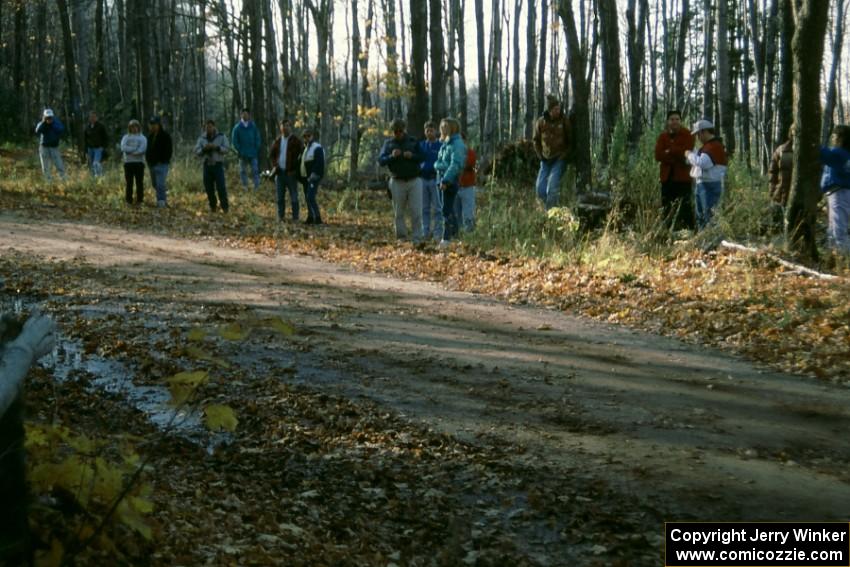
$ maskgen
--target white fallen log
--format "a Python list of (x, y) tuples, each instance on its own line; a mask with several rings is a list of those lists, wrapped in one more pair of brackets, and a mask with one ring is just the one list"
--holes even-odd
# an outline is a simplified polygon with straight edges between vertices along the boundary
[(823, 273), (783, 259), (763, 249), (759, 249), (724, 240), (721, 243), (721, 247), (755, 254), (764, 254), (781, 265), (795, 272), (826, 280), (841, 280), (838, 276)]

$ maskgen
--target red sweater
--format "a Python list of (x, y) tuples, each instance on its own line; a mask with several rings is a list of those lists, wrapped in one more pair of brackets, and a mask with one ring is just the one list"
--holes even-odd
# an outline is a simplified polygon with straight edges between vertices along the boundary
[(682, 128), (673, 136), (667, 129), (658, 137), (655, 148), (655, 158), (660, 164), (660, 182), (672, 181), (677, 182), (690, 183), (690, 166), (685, 159), (685, 152), (693, 149), (695, 141), (694, 137), (687, 129)]
[(475, 165), (477, 160), (477, 156), (475, 152), (472, 148), (468, 148), (465, 165), (463, 170), (459, 177), (459, 187), (463, 188), (475, 186), (476, 182), (476, 178)]

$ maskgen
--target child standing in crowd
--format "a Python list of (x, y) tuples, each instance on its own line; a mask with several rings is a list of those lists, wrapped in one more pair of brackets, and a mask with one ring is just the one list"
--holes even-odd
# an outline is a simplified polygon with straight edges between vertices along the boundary
[(133, 186), (135, 181), (136, 195), (135, 205), (141, 205), (143, 200), (144, 182), (145, 156), (147, 147), (147, 139), (141, 133), (141, 126), (139, 121), (134, 119), (128, 123), (128, 133), (123, 136), (120, 145), (123, 155), (125, 182), (125, 200), (129, 205), (133, 205)]
[[(477, 156), (475, 151), (467, 145), (466, 158), (464, 167), (459, 177), (459, 189), (456, 197), (455, 210), (455, 215), (462, 230), (468, 232), (474, 230), (475, 215), (476, 171), (476, 166)], [(461, 135), (465, 145), (468, 141), (464, 132)]]
[(454, 210), (454, 203), (458, 190), (459, 177), (465, 165), (467, 155), (466, 148), (460, 134), (460, 123), (454, 118), (444, 118), (440, 124), (441, 139), (443, 143), (434, 166), (439, 176), (440, 188), (443, 193), (443, 212), (445, 224), (443, 238), (439, 244), (440, 249), (447, 248), (451, 240), (456, 236), (458, 229), (458, 223)]
[(820, 159), (824, 165), (824, 169), (821, 181), (821, 189), (827, 197), (828, 205), (828, 241), (831, 248), (837, 252), (850, 255), (850, 237), (848, 237), (848, 219), (850, 219), (850, 126), (844, 125), (838, 125), (833, 128), (832, 147), (821, 147), (820, 152)]

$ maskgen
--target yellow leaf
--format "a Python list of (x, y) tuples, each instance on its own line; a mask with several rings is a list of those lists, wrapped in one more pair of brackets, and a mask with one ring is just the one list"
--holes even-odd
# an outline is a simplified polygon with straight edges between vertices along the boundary
[(285, 336), (292, 336), (296, 334), (296, 330), (294, 326), (290, 323), (285, 321), (278, 317), (274, 317), (263, 322), (270, 328)]
[(202, 341), (207, 335), (207, 331), (201, 328), (193, 328), (189, 333), (187, 337), (189, 341), (196, 342)]
[(36, 567), (59, 567), (62, 563), (64, 552), (64, 548), (61, 542), (54, 538), (51, 543), (51, 547), (50, 551), (40, 551), (36, 553), (35, 563)]
[(168, 379), (170, 392), (172, 397), (172, 405), (180, 405), (186, 402), (198, 386), (203, 383), (208, 379), (208, 374), (205, 370), (195, 372), (185, 372), (177, 374)]
[(211, 362), (225, 369), (229, 369), (231, 365), (226, 360), (216, 357), (197, 347), (194, 346), (190, 346), (185, 349), (185, 354), (191, 358), (197, 360), (202, 360)]
[(144, 519), (139, 511), (133, 508), (126, 498), (117, 505), (116, 514), (120, 521), (143, 536), (147, 540), (152, 540), (152, 532), (151, 528)]
[(211, 405), (206, 407), (204, 411), (205, 415), (205, 423), (208, 429), (215, 431), (221, 429), (232, 432), (236, 429), (238, 422), (234, 411), (231, 407), (223, 405)]
[(128, 496), (128, 500), (131, 507), (137, 511), (143, 514), (147, 514), (152, 512), (154, 508), (153, 503), (149, 500), (143, 498), (132, 496)]
[(222, 338), (232, 341), (240, 341), (245, 339), (250, 333), (250, 329), (242, 329), (241, 324), (233, 322), (227, 325), (219, 330), (219, 333)]
[(44, 428), (35, 424), (27, 423), (25, 427), (26, 431), (25, 445), (28, 450), (38, 446), (45, 446), (49, 444), (49, 441), (47, 433)]

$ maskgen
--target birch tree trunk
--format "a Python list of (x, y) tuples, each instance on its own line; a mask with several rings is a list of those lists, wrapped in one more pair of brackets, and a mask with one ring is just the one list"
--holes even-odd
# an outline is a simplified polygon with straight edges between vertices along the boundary
[(717, 6), (716, 13), (717, 17), (716, 36), (717, 62), (717, 91), (720, 114), (718, 123), (728, 155), (734, 154), (736, 148), (734, 110), (734, 93), (732, 81), (732, 70), (730, 64), (729, 43), (728, 0), (717, 0)]
[(533, 134), (533, 128), (535, 117), (534, 106), (535, 94), (535, 83), (534, 76), (535, 66), (537, 62), (535, 27), (536, 21), (536, 9), (535, 0), (528, 0), (527, 5), (526, 65), (525, 70), (525, 116), (524, 135), (526, 139), (531, 139)]
[(815, 261), (818, 257), (815, 228), (820, 191), (818, 185), (821, 167), (818, 157), (821, 124), (820, 75), (822, 66), (828, 11), (828, 3), (821, 0), (795, 0), (793, 7), (795, 30), (792, 43), (794, 85), (794, 161), (788, 208), (786, 214), (786, 240), (789, 247), (805, 259)]
[[(519, 16), (522, 8), (522, 0), (515, 0), (514, 7), (514, 16), (513, 67), (511, 91), (511, 125), (510, 138), (512, 139), (518, 136), (521, 122), (520, 117), (520, 44), (519, 40), (520, 18)], [(530, 30), (528, 35), (533, 35)]]
[(834, 123), (834, 115), (836, 103), (836, 86), (838, 69), (840, 65), (842, 52), (843, 39), (845, 28), (845, 9), (846, 0), (837, 0), (835, 7), (835, 14), (833, 22), (833, 30), (832, 61), (830, 67), (829, 76), (827, 80), (827, 91), (824, 109), (823, 122), (821, 141), (823, 145), (827, 145)]
[(479, 139), (483, 142), (485, 138), (485, 127), (488, 97), (488, 89), (487, 64), (486, 53), (484, 41), (485, 36), (484, 21), (483, 0), (475, 0), (475, 13), (477, 37), (478, 87)]

